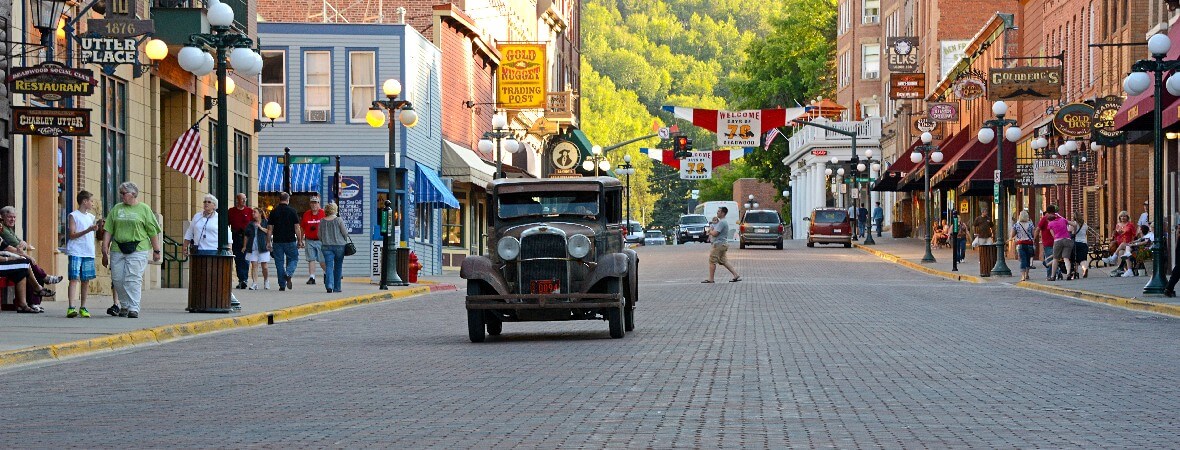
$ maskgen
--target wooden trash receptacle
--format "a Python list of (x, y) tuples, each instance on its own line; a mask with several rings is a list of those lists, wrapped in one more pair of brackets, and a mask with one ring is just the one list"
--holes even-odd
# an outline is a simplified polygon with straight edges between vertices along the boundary
[(980, 266), (980, 277), (990, 277), (990, 272), (995, 265), (997, 260), (997, 247), (994, 245), (985, 245), (978, 247)]
[(222, 256), (214, 256), (192, 255), (189, 260), (190, 268), (190, 274), (187, 311), (195, 313), (231, 313), (231, 292), (233, 281), (233, 266), (234, 260), (232, 255)]

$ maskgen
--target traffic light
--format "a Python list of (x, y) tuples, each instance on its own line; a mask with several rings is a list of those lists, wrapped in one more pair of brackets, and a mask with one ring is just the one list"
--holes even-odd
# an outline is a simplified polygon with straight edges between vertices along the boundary
[(674, 156), (678, 159), (683, 159), (690, 156), (689, 151), (691, 148), (691, 141), (685, 135), (676, 135), (673, 140), (673, 146)]
[(686, 138), (685, 139), (685, 144), (684, 148), (686, 153), (686, 157), (691, 155), (690, 154), (693, 149), (694, 151), (693, 143), (692, 139)]

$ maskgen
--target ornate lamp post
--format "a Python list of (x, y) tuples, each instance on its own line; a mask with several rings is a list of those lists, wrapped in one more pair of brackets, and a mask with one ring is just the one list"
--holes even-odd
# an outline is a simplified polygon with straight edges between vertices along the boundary
[(937, 261), (931, 251), (932, 231), (931, 204), (930, 169), (930, 162), (937, 163), (943, 161), (943, 155), (937, 145), (930, 145), (934, 137), (928, 132), (924, 132), (921, 136), (921, 140), (923, 144), (916, 147), (915, 151), (910, 154), (911, 162), (915, 163), (924, 162), (925, 193), (925, 200), (924, 205), (926, 220), (925, 254), (921, 260), (924, 263), (933, 263)]
[(747, 210), (752, 209), (756, 209), (760, 207), (759, 203), (755, 199), (754, 194), (749, 194), (747, 202), (744, 203), (744, 208)]
[(630, 202), (631, 198), (630, 176), (636, 172), (631, 162), (631, 157), (629, 154), (624, 156), (624, 162), (615, 170), (616, 174), (625, 175), (626, 177), (626, 219), (629, 227), (631, 220), (631, 206)]
[[(394, 229), (393, 222), (400, 217), (397, 213), (397, 202), (390, 200), (396, 198), (396, 173), (399, 164), (396, 158), (396, 124), (392, 117), (401, 109), (400, 122), (408, 128), (417, 125), (418, 117), (408, 100), (398, 100), (402, 87), (399, 81), (391, 78), (384, 81), (383, 92), (387, 98), (386, 100), (373, 100), (366, 116), (366, 122), (375, 129), (387, 124), (388, 130), (388, 167), (387, 176), (390, 196), (385, 202), (385, 233), (383, 233), (383, 243), (382, 266), (379, 289), (384, 290), (390, 285), (399, 286), (409, 285), (395, 271), (396, 262), (394, 257), (397, 251), (393, 237)], [(405, 224), (401, 224), (400, 242), (406, 242), (408, 234)]]
[[(874, 153), (872, 149), (865, 149), (866, 158), (863, 162), (857, 163), (857, 168), (858, 174), (870, 173), (870, 179), (872, 173), (878, 173), (880, 167), (879, 164), (873, 161), (872, 157)], [(872, 217), (870, 213), (867, 217), (869, 222), (865, 224), (866, 235), (862, 245), (876, 245), (872, 235)], [(861, 202), (867, 202), (868, 206), (872, 206), (871, 192), (868, 186), (864, 186), (864, 195)], [(871, 172), (866, 171), (871, 168)], [(858, 216), (860, 210), (858, 209)], [(868, 165), (865, 163), (871, 163)]]
[[(1008, 111), (1008, 106), (1002, 101), (997, 101), (992, 105), (992, 110), (996, 118), (984, 122), (984, 127), (978, 133), (978, 138), (981, 143), (988, 144), (993, 140), (997, 140), (997, 157), (995, 175), (995, 187), (994, 202), (997, 206), (996, 222), (996, 242), (997, 260), (991, 271), (991, 276), (1012, 276), (1011, 271), (1006, 263), (1004, 250), (1006, 239), (1007, 218), (1006, 201), (1006, 194), (1003, 184), (1002, 170), (1003, 166), (1003, 156), (1002, 145), (1004, 139), (1014, 143), (1021, 139), (1022, 133), (1015, 120), (1004, 118)], [(1002, 135), (1002, 140), (996, 137)]]
[(583, 162), (582, 166), (584, 170), (588, 172), (593, 170), (596, 176), (600, 176), (600, 172), (610, 171), (610, 163), (603, 154), (603, 150), (600, 146), (596, 145), (592, 147), (592, 155), (588, 156)]
[(478, 146), (481, 151), (485, 153), (490, 153), (493, 149), (493, 139), (495, 147), (496, 172), (493, 179), (505, 178), (502, 169), (502, 161), (501, 148), (507, 150), (511, 153), (516, 153), (523, 149), (523, 144), (516, 139), (515, 130), (508, 128), (507, 117), (502, 113), (493, 114), (492, 125), (492, 131), (484, 133), (483, 138), (478, 142)]
[(52, 38), (58, 26), (59, 21), (67, 4), (65, 0), (34, 0), (28, 3), (31, 7), (34, 21), (33, 25), (40, 33), (41, 45), (45, 47), (47, 52), (46, 60), (52, 60), (54, 47)]
[[(1131, 95), (1138, 95), (1144, 92), (1150, 87), (1154, 88), (1153, 141), (1153, 229), (1157, 237), (1152, 245), (1153, 264), (1151, 280), (1143, 287), (1144, 295), (1163, 296), (1166, 286), (1163, 263), (1163, 241), (1160, 237), (1164, 234), (1163, 187), (1163, 133), (1161, 96), (1164, 87), (1173, 95), (1180, 95), (1180, 76), (1173, 74), (1167, 79), (1166, 86), (1163, 77), (1165, 73), (1180, 69), (1180, 60), (1164, 60), (1171, 47), (1170, 38), (1164, 34), (1155, 34), (1148, 41), (1148, 48), (1152, 58), (1138, 61), (1132, 65), (1131, 72), (1125, 79), (1123, 85), (1126, 92)], [(1153, 76), (1146, 74), (1151, 71)]]

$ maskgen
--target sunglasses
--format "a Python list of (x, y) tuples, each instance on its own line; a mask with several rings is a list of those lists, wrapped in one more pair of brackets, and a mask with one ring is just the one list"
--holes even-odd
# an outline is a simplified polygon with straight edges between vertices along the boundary
[(202, 203), (212, 203), (212, 201), (207, 201), (207, 200)]

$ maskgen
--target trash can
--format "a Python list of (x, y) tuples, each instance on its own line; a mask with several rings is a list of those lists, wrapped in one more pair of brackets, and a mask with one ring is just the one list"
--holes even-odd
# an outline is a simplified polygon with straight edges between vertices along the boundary
[(891, 233), (894, 238), (905, 238), (909, 236), (908, 230), (908, 226), (903, 222), (892, 222), (891, 227)]
[(190, 282), (188, 292), (188, 306), (185, 310), (194, 313), (231, 313), (231, 293), (234, 273), (233, 269), (234, 259), (233, 255), (216, 256), (192, 255), (189, 260), (190, 270)]
[(407, 247), (399, 247), (396, 252), (395, 270), (400, 279), (408, 285), (409, 283), (410, 249)]
[(990, 272), (995, 265), (997, 260), (997, 245), (984, 245), (977, 248), (979, 253), (980, 269), (980, 277), (990, 277)]

